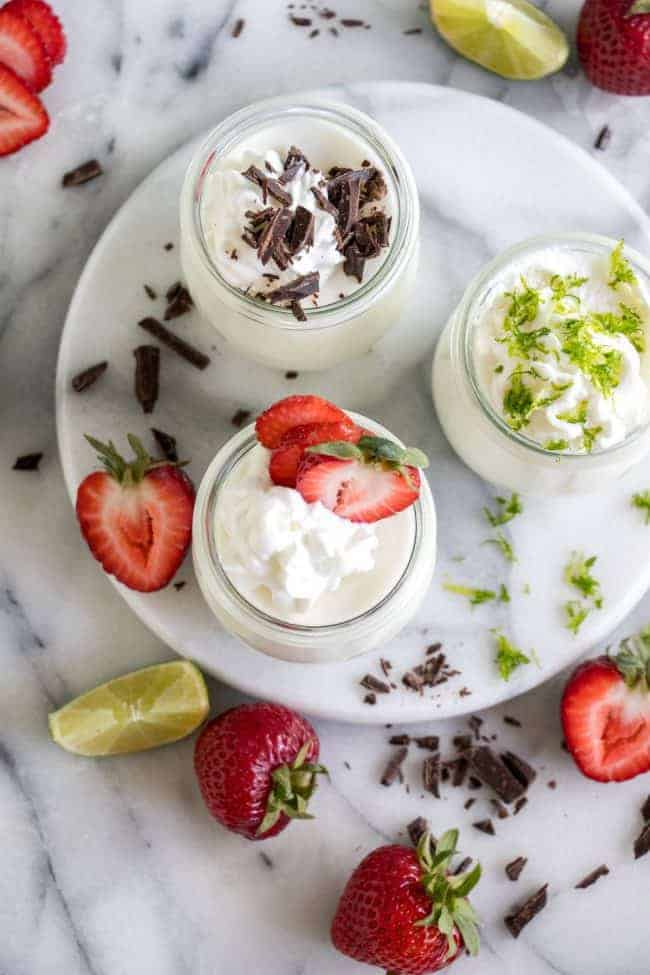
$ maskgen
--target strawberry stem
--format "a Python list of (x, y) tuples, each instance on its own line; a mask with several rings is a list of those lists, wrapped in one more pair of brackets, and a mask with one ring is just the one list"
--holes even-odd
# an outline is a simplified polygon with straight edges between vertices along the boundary
[(646, 692), (650, 692), (650, 626), (646, 626), (636, 637), (629, 637), (621, 641), (618, 654), (613, 657), (615, 663), (625, 682), (628, 687)]
[(307, 756), (313, 744), (313, 739), (309, 739), (303, 744), (292, 765), (284, 764), (276, 767), (271, 774), (272, 783), (265, 814), (257, 830), (257, 836), (261, 836), (270, 830), (275, 825), (282, 814), (292, 819), (312, 819), (313, 817), (307, 810), (309, 801), (317, 787), (316, 775), (329, 773), (323, 765), (306, 762)]
[(482, 867), (478, 863), (470, 870), (458, 875), (449, 875), (450, 862), (457, 851), (458, 830), (453, 829), (443, 833), (434, 848), (430, 832), (424, 833), (416, 849), (422, 872), (422, 883), (431, 901), (432, 906), (429, 915), (417, 922), (417, 926), (435, 926), (448, 938), (447, 960), (457, 953), (454, 929), (458, 929), (468, 953), (475, 956), (479, 951), (478, 918), (466, 897), (479, 881)]
[(127, 440), (135, 455), (134, 459), (127, 462), (110, 439), (107, 444), (87, 434), (84, 437), (97, 453), (98, 458), (108, 473), (124, 486), (134, 485), (139, 483), (147, 473), (154, 469), (167, 466), (181, 467), (186, 465), (188, 461), (172, 462), (166, 459), (157, 459), (150, 456), (137, 436), (127, 433)]

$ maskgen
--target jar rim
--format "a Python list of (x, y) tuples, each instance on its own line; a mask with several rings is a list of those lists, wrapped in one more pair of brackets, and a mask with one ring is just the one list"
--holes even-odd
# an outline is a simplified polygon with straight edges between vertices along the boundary
[[(555, 463), (559, 461), (572, 463), (579, 462), (585, 467), (590, 462), (595, 465), (601, 458), (610, 458), (639, 440), (650, 431), (650, 420), (633, 430), (619, 443), (587, 453), (575, 453), (552, 451), (508, 425), (505, 419), (497, 412), (484, 393), (478, 378), (474, 362), (472, 321), (474, 312), (477, 304), (495, 277), (500, 274), (515, 260), (525, 255), (554, 245), (569, 249), (572, 245), (576, 248), (580, 246), (595, 253), (609, 253), (620, 241), (603, 235), (580, 231), (537, 235), (526, 239), (506, 249), (485, 265), (469, 284), (458, 307), (457, 353), (461, 361), (473, 395), (483, 414), (510, 442)], [(625, 244), (625, 254), (636, 272), (643, 276), (650, 292), (650, 261), (633, 248)]]
[[(198, 534), (200, 547), (207, 558), (211, 579), (239, 610), (278, 635), (299, 637), (309, 634), (319, 637), (326, 637), (369, 623), (384, 610), (412, 573), (423, 545), (424, 529), (424, 514), (420, 497), (412, 506), (414, 522), (413, 542), (408, 560), (400, 576), (387, 593), (376, 603), (360, 614), (334, 623), (313, 625), (293, 623), (271, 615), (249, 601), (234, 585), (224, 567), (219, 555), (215, 532), (213, 528), (215, 513), (220, 493), (228, 477), (237, 465), (258, 443), (253, 425), (249, 425), (221, 448), (207, 469), (198, 491), (195, 509), (193, 534)], [(352, 420), (368, 422), (366, 418), (349, 411)], [(423, 480), (424, 490), (429, 492), (428, 482)], [(221, 458), (227, 449), (227, 455)]]
[(288, 309), (260, 302), (225, 279), (210, 256), (201, 221), (201, 185), (216, 152), (232, 150), (247, 132), (263, 128), (285, 118), (309, 116), (342, 126), (360, 136), (380, 158), (386, 177), (390, 179), (396, 200), (396, 212), (393, 216), (393, 238), (385, 258), (372, 276), (344, 298), (322, 306), (303, 308), (310, 332), (334, 327), (360, 314), (391, 286), (410, 254), (413, 227), (417, 228), (417, 189), (411, 169), (397, 144), (371, 117), (344, 103), (324, 98), (292, 95), (273, 98), (260, 101), (229, 116), (211, 131), (195, 153), (187, 169), (181, 196), (181, 210), (189, 213), (189, 219), (181, 224), (192, 233), (198, 257), (204, 268), (225, 291), (229, 298), (244, 314), (270, 327), (288, 331), (303, 331), (306, 326), (296, 320)]

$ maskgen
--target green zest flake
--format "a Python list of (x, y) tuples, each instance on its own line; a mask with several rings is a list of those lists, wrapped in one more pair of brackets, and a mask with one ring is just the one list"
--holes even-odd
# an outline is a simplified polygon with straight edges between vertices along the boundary
[(609, 397), (620, 382), (623, 363), (623, 355), (615, 349), (609, 349), (594, 342), (588, 319), (570, 319), (562, 324), (563, 341), (562, 350), (572, 363), (578, 367), (590, 381), (605, 397)]
[(518, 358), (528, 361), (534, 357), (534, 353), (547, 354), (547, 349), (540, 341), (552, 332), (550, 328), (545, 326), (537, 329), (524, 330), (523, 326), (533, 322), (538, 315), (540, 303), (540, 292), (529, 287), (526, 281), (522, 276), (521, 280), (522, 290), (505, 293), (505, 297), (510, 298), (510, 304), (503, 323), (503, 334), (497, 341), (506, 345), (509, 355), (513, 358)]
[(515, 517), (523, 512), (523, 506), (519, 494), (515, 492), (511, 496), (509, 500), (503, 497), (499, 496), (495, 498), (499, 510), (495, 513), (485, 506), (483, 509), (484, 514), (491, 527), (497, 527), (506, 524)]
[(564, 451), (568, 449), (570, 445), (568, 441), (564, 439), (556, 439), (547, 441), (544, 445), (545, 449), (549, 451), (558, 452)]
[(475, 588), (447, 582), (442, 585), (445, 590), (468, 598), (472, 607), (496, 599), (496, 594), (494, 591)]
[(509, 592), (507, 588), (504, 584), (501, 584), (499, 590), (499, 601), (503, 603), (510, 603), (511, 600)]
[(587, 420), (588, 400), (585, 399), (580, 402), (573, 412), (567, 411), (557, 415), (557, 419), (568, 423), (581, 424), (585, 424)]
[(508, 423), (514, 430), (519, 431), (529, 423), (530, 416), (534, 408), (534, 397), (532, 392), (523, 381), (523, 373), (519, 370), (515, 370), (511, 376), (511, 383), (504, 395), (503, 406)]
[(512, 545), (502, 532), (497, 532), (495, 538), (486, 539), (483, 544), (494, 544), (498, 546), (506, 560), (512, 563), (517, 561)]
[(429, 915), (414, 923), (418, 927), (435, 927), (447, 938), (448, 948), (446, 959), (450, 961), (459, 953), (454, 934), (455, 927), (460, 932), (465, 948), (471, 956), (479, 952), (478, 917), (466, 897), (481, 879), (481, 866), (477, 862), (470, 870), (459, 874), (452, 874), (450, 870), (451, 862), (457, 851), (458, 830), (453, 829), (443, 833), (434, 845), (428, 831), (423, 834), (416, 851), (422, 875), (421, 882), (431, 902), (431, 909)]
[(591, 571), (597, 560), (596, 556), (585, 558), (581, 552), (574, 552), (565, 570), (565, 581), (570, 585), (578, 589), (583, 597), (593, 600), (598, 609), (602, 604), (602, 597), (600, 593), (600, 583), (593, 575)]
[(621, 239), (610, 255), (610, 277), (607, 284), (614, 290), (617, 290), (620, 284), (633, 284), (637, 283), (637, 278), (629, 262), (625, 257), (623, 253), (624, 241)]
[(594, 329), (610, 335), (620, 334), (626, 337), (640, 354), (645, 351), (645, 335), (641, 315), (634, 309), (622, 303), (620, 305), (621, 315), (616, 315), (612, 313), (593, 313), (589, 316), (588, 322)]
[(503, 634), (498, 631), (494, 631), (496, 639), (497, 651), (495, 660), (502, 678), (507, 681), (517, 667), (530, 663), (530, 658), (508, 640)]
[(550, 284), (553, 299), (559, 307), (558, 308), (559, 313), (566, 313), (563, 303), (565, 299), (570, 298), (576, 305), (580, 305), (580, 297), (572, 293), (573, 289), (580, 287), (588, 281), (588, 277), (582, 277), (578, 275), (570, 275), (564, 276), (556, 274), (551, 277), (549, 284)]
[(504, 367), (503, 364), (500, 364), (495, 367), (494, 371), (496, 374), (500, 374), (504, 371)]
[(645, 512), (645, 523), (650, 525), (650, 491), (643, 492), (634, 494), (631, 500), (631, 504), (635, 507)]
[(564, 608), (566, 616), (566, 626), (575, 636), (590, 612), (589, 607), (577, 600), (566, 601)]
[(596, 437), (602, 432), (603, 429), (601, 425), (589, 428), (585, 426), (583, 429), (583, 447), (588, 454), (592, 452)]

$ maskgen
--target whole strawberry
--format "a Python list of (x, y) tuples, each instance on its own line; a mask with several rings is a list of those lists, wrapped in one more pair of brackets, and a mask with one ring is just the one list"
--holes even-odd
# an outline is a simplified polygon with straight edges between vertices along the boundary
[(319, 755), (319, 740), (313, 727), (300, 715), (282, 706), (269, 703), (257, 703), (233, 708), (206, 724), (195, 744), (194, 766), (203, 798), (211, 814), (228, 829), (252, 840), (268, 839), (285, 829), (291, 819), (313, 819), (307, 810), (308, 803), (316, 788), (316, 775), (327, 771), (317, 763)]
[(370, 853), (353, 872), (341, 897), (331, 929), (332, 944), (341, 952), (357, 961), (380, 967), (394, 975), (423, 975), (444, 969), (460, 956), (464, 948), (473, 955), (478, 953), (477, 917), (466, 896), (480, 880), (481, 870), (479, 863), (471, 871), (458, 875), (448, 875), (450, 862), (456, 851), (458, 830), (450, 830), (439, 839), (434, 850), (430, 834), (423, 835), (416, 851), (401, 845), (384, 846)]
[(627, 780), (650, 770), (650, 628), (646, 628), (637, 638), (623, 641), (618, 654), (613, 657), (603, 656), (583, 662), (574, 672), (565, 687), (561, 707), (562, 720), (566, 744), (580, 770), (588, 777), (602, 782)]
[(638, 95), (650, 95), (650, 0), (586, 0), (580, 16), (577, 35), (578, 54), (584, 69), (591, 82), (598, 87), (617, 94)]

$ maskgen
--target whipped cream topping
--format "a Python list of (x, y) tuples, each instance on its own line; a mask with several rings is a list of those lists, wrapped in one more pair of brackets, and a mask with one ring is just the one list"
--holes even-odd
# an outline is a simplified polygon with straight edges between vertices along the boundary
[(216, 526), (219, 554), (225, 571), (239, 592), (253, 604), (277, 613), (283, 618), (300, 616), (325, 594), (337, 592), (348, 577), (373, 571), (379, 543), (375, 526), (368, 524), (356, 524), (334, 514), (319, 502), (307, 503), (296, 489), (274, 486), (268, 474), (269, 451), (258, 445), (242, 459), (222, 490), (216, 516)]
[[(582, 453), (613, 447), (650, 419), (650, 392), (647, 350), (650, 313), (649, 296), (618, 249), (613, 256), (548, 247), (510, 266), (482, 300), (474, 322), (473, 357), (479, 382), (496, 412), (515, 430), (546, 448), (559, 453)], [(615, 266), (622, 270), (622, 280), (617, 280)]]

